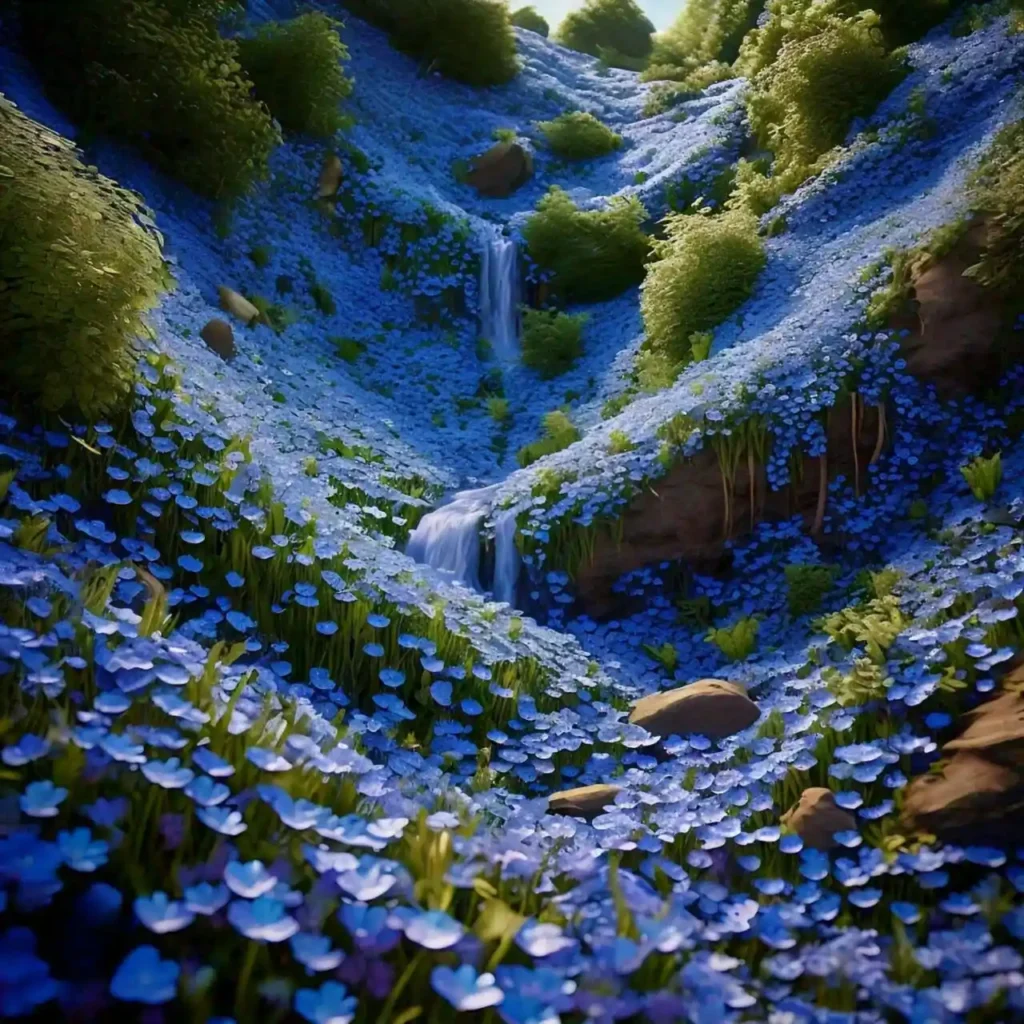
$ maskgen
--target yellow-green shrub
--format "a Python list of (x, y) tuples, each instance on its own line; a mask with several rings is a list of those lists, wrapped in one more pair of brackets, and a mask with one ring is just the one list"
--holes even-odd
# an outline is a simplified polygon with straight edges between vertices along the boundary
[(641, 228), (648, 214), (636, 197), (615, 197), (605, 209), (581, 211), (564, 190), (554, 185), (542, 199), (524, 227), (523, 236), (530, 259), (542, 269), (551, 273), (553, 287), (563, 301), (592, 302), (610, 298), (642, 280), (646, 261), (650, 251), (650, 241)]
[(583, 351), (582, 334), (584, 326), (589, 318), (584, 314), (569, 315), (561, 312), (535, 309), (524, 307), (522, 311), (522, 361), (545, 378), (552, 378), (568, 370)]
[(656, 262), (651, 264), (642, 288), (641, 305), (644, 319), (647, 345), (657, 351), (665, 352), (674, 363), (686, 364), (694, 358), (692, 347), (694, 337), (715, 327), (748, 297), (765, 262), (764, 247), (757, 233), (757, 221), (751, 214), (736, 210), (718, 216), (674, 214), (665, 220), (666, 238), (655, 243)]
[(777, 173), (791, 168), (811, 165), (819, 157), (843, 141), (852, 119), (870, 114), (906, 73), (905, 63), (888, 53), (877, 35), (877, 17), (867, 11), (857, 18), (846, 20), (832, 19), (823, 29), (810, 37), (785, 43), (772, 64), (756, 76), (748, 101), (749, 122), (759, 142), (775, 154)]
[(342, 62), (348, 60), (348, 51), (337, 33), (338, 23), (322, 13), (312, 12), (287, 21), (264, 24), (253, 37), (239, 41), (241, 65), (255, 84), (257, 97), (264, 102), (286, 131), (321, 137), (332, 136), (344, 124), (339, 105), (352, 91), (352, 81), (343, 73)]
[(623, 138), (590, 113), (577, 111), (564, 113), (553, 120), (538, 122), (537, 127), (544, 136), (548, 146), (555, 155), (566, 160), (585, 160), (605, 155), (618, 149), (622, 145)]
[(71, 143), (28, 118), (0, 94), (0, 387), (47, 410), (66, 409), (92, 419), (112, 409), (129, 392), (135, 361), (133, 341), (143, 327), (142, 312), (154, 304), (161, 288), (169, 283), (156, 236), (135, 220), (142, 210), (139, 199), (80, 162)]
[(564, 410), (558, 409), (547, 413), (542, 419), (543, 436), (538, 440), (522, 447), (517, 453), (517, 460), (522, 467), (528, 466), (547, 455), (564, 449), (580, 438), (580, 432)]
[(154, 163), (196, 191), (215, 198), (238, 196), (266, 172), (268, 158), (281, 138), (266, 107), (252, 98), (252, 85), (237, 61), (237, 44), (219, 36), (215, 15), (224, 5), (213, 0), (75, 0), (33, 0), (20, 8), (24, 45), (53, 98), (83, 127), (125, 140), (140, 149)]
[(345, 5), (353, 12), (387, 31), (396, 47), (426, 62), (434, 69), (449, 77), (477, 86), (502, 85), (518, 73), (515, 38), (508, 6), (503, 0), (345, 0)]

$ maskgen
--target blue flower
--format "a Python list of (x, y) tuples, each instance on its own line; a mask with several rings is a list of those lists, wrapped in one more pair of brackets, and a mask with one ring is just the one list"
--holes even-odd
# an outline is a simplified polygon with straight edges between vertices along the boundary
[(19, 801), (22, 812), (30, 817), (45, 818), (55, 817), (58, 812), (58, 807), (66, 798), (68, 794), (67, 789), (55, 786), (50, 779), (29, 783)]
[(138, 897), (134, 903), (135, 914), (143, 925), (156, 934), (164, 934), (179, 931), (191, 924), (195, 916), (183, 902), (170, 900), (166, 893), (159, 891), (148, 897)]
[(577, 941), (565, 935), (559, 926), (551, 923), (538, 923), (532, 918), (526, 920), (517, 933), (515, 941), (524, 952), (533, 957), (544, 957), (574, 947)]
[(296, 1012), (305, 1020), (313, 1024), (350, 1024), (354, 1017), (357, 1007), (357, 998), (348, 995), (346, 987), (338, 982), (328, 981), (319, 989), (298, 989), (295, 994), (294, 1004)]
[(397, 876), (392, 873), (388, 864), (373, 857), (368, 856), (360, 859), (358, 867), (337, 876), (337, 884), (355, 900), (366, 901), (376, 899), (390, 891), (397, 882)]
[(224, 880), (231, 891), (237, 895), (249, 899), (254, 899), (271, 891), (278, 884), (278, 879), (268, 871), (264, 864), (258, 860), (244, 863), (235, 860), (226, 866), (223, 873)]
[(151, 944), (138, 947), (126, 957), (117, 970), (110, 984), (111, 995), (123, 1001), (139, 1002), (151, 1005), (163, 1004), (174, 998), (180, 971), (179, 965), (171, 961), (162, 961), (157, 950)]
[(89, 829), (81, 827), (71, 831), (62, 831), (58, 833), (57, 844), (62, 856), (67, 864), (74, 870), (88, 873), (96, 870), (107, 862), (109, 846), (106, 841), (93, 839)]
[(272, 897), (264, 895), (251, 902), (243, 900), (233, 901), (229, 907), (227, 916), (229, 921), (239, 933), (250, 939), (275, 943), (287, 940), (298, 931), (298, 923), (285, 913), (285, 905)]
[(165, 789), (183, 789), (194, 777), (194, 772), (187, 767), (183, 767), (179, 758), (173, 757), (165, 761), (152, 761), (142, 765), (141, 770), (144, 776), (151, 782)]
[(440, 950), (447, 949), (456, 944), (463, 936), (464, 930), (460, 923), (442, 911), (426, 911), (411, 917), (405, 923), (404, 930), (407, 938), (419, 945), (432, 950)]
[(0, 934), (0, 1017), (18, 1017), (30, 1015), (35, 1008), (43, 1005), (56, 997), (58, 993), (57, 984), (50, 976), (48, 964), (35, 954), (35, 936), (28, 928), (14, 927)]
[(210, 916), (216, 913), (226, 905), (230, 898), (230, 893), (227, 887), (221, 884), (215, 886), (205, 880), (184, 889), (184, 900), (186, 908), (195, 914)]
[(344, 957), (344, 952), (332, 948), (331, 941), (328, 936), (299, 932), (291, 937), (290, 942), (294, 956), (306, 969), (308, 973), (331, 971), (340, 965)]
[(499, 1004), (504, 999), (504, 993), (495, 983), (494, 975), (487, 973), (479, 974), (471, 964), (464, 964), (454, 969), (443, 965), (436, 966), (431, 973), (431, 984), (434, 990), (451, 1004), (458, 1012), (469, 1012), (481, 1010)]

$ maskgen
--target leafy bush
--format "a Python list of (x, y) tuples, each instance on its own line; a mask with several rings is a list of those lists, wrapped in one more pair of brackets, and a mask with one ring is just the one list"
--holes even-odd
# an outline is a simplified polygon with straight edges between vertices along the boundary
[(787, 602), (790, 614), (797, 617), (813, 613), (819, 609), (825, 596), (833, 588), (838, 570), (836, 566), (816, 564), (789, 564), (784, 569), (787, 586)]
[(522, 307), (522, 360), (524, 364), (535, 370), (545, 379), (555, 377), (569, 369), (583, 351), (582, 331), (589, 318), (585, 313), (572, 315), (556, 311), (540, 310)]
[(522, 467), (528, 466), (547, 455), (564, 449), (579, 439), (581, 435), (579, 430), (572, 422), (567, 413), (562, 410), (553, 410), (545, 415), (542, 421), (543, 433), (540, 439), (520, 448), (517, 454), (517, 460)]
[(91, 419), (110, 411), (129, 391), (135, 363), (132, 340), (143, 330), (142, 311), (154, 304), (160, 289), (168, 283), (156, 237), (136, 222), (142, 208), (137, 198), (80, 162), (71, 144), (25, 116), (0, 94), (0, 386), (49, 410), (69, 409)]
[(215, 15), (223, 5), (212, 0), (81, 0), (71, 5), (62, 0), (36, 0), (22, 6), (23, 43), (53, 98), (80, 126), (130, 142), (158, 166), (201, 194), (220, 199), (244, 194), (253, 181), (266, 175), (268, 158), (281, 138), (266, 107), (252, 98), (252, 84), (239, 67), (237, 43), (219, 36)]
[(971, 202), (974, 209), (986, 218), (986, 244), (979, 263), (968, 272), (981, 283), (1008, 297), (1018, 297), (1024, 293), (1024, 121), (1018, 121), (1000, 132), (971, 182)]
[(543, 270), (551, 273), (553, 287), (563, 301), (590, 302), (610, 298), (642, 280), (646, 261), (650, 251), (650, 241), (641, 229), (648, 215), (637, 197), (616, 197), (603, 209), (582, 212), (564, 190), (554, 185), (542, 199), (524, 227), (523, 235), (529, 258)]
[(511, 413), (508, 400), (502, 397), (492, 396), (487, 399), (487, 405), (489, 414), (494, 421), (501, 426), (505, 426), (511, 421)]
[(592, 114), (585, 112), (562, 113), (552, 121), (538, 122), (537, 126), (544, 136), (548, 146), (555, 155), (566, 160), (584, 160), (603, 156), (619, 148), (623, 141), (621, 137)]
[(569, 48), (598, 57), (602, 56), (602, 50), (614, 50), (627, 57), (644, 59), (651, 53), (654, 27), (634, 0), (586, 0), (581, 8), (568, 14), (559, 27), (556, 40)]
[(609, 441), (608, 450), (610, 454), (614, 455), (627, 453), (636, 449), (637, 445), (633, 442), (625, 432), (617, 430), (612, 430), (609, 436)]
[(535, 32), (546, 38), (548, 37), (550, 29), (549, 25), (545, 18), (538, 13), (533, 6), (525, 6), (514, 11), (511, 16), (511, 22), (515, 26)]
[(867, 11), (857, 18), (844, 21), (833, 19), (823, 30), (808, 38), (784, 44), (775, 62), (756, 77), (747, 103), (751, 127), (761, 145), (775, 153), (777, 172), (812, 165), (818, 158), (842, 142), (854, 118), (869, 115), (905, 75), (905, 62), (889, 54), (876, 35), (877, 18)]
[(997, 452), (989, 458), (979, 456), (966, 465), (961, 467), (961, 472), (973, 495), (978, 501), (987, 502), (992, 498), (998, 489), (1002, 479), (1001, 453)]
[(737, 58), (743, 38), (754, 26), (764, 7), (764, 0), (689, 0), (670, 28), (654, 37), (649, 67), (644, 76), (648, 81), (669, 79), (681, 82), (700, 75), (700, 69), (714, 67), (720, 74)]
[(353, 12), (387, 31), (396, 47), (425, 62), (428, 67), (452, 78), (477, 86), (497, 85), (511, 80), (518, 72), (515, 38), (508, 6), (503, 0), (362, 0), (345, 0), (345, 5)]
[(286, 131), (320, 137), (330, 137), (342, 126), (343, 119), (338, 106), (352, 91), (352, 82), (342, 71), (342, 62), (348, 59), (348, 52), (337, 32), (338, 23), (321, 13), (315, 12), (302, 15), (286, 22), (273, 22), (262, 25), (253, 38), (239, 40), (241, 65), (254, 83), (257, 97), (264, 102)]
[[(754, 217), (740, 211), (731, 211), (719, 216), (675, 215), (665, 219), (666, 238), (655, 243), (656, 262), (651, 265), (643, 285), (641, 303), (646, 332), (646, 345), (657, 351), (663, 351), (676, 363), (685, 364), (694, 360), (694, 335), (713, 329), (748, 297), (765, 262), (765, 254)], [(697, 338), (702, 352), (706, 352), (703, 339)]]
[(759, 622), (756, 617), (748, 616), (739, 619), (730, 626), (709, 629), (706, 640), (716, 646), (729, 661), (736, 662), (744, 660), (755, 650), (759, 631)]

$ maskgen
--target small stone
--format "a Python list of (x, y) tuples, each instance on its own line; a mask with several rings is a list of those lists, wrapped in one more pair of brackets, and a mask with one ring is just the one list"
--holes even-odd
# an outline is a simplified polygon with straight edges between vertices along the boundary
[(322, 165), (318, 181), (317, 199), (328, 199), (334, 197), (339, 190), (343, 176), (343, 166), (338, 154), (330, 153), (325, 159)]
[(562, 814), (575, 817), (592, 818), (604, 812), (605, 808), (614, 803), (616, 795), (621, 791), (620, 787), (610, 784), (596, 784), (567, 790), (554, 794), (549, 798), (548, 811), (552, 814)]
[(1024, 778), (1013, 768), (988, 760), (969, 750), (960, 750), (937, 772), (932, 772), (915, 779), (906, 790), (902, 812), (903, 826), (911, 831), (928, 833), (946, 841), (957, 843), (1019, 844), (1024, 838)]
[(259, 318), (260, 312), (255, 305), (239, 293), (224, 286), (220, 286), (218, 292), (222, 309), (243, 321), (246, 325), (250, 325)]
[(848, 812), (837, 805), (832, 791), (822, 787), (811, 787), (803, 791), (797, 803), (781, 817), (781, 823), (802, 839), (806, 847), (825, 851), (837, 845), (834, 839), (834, 833), (853, 830), (856, 826), (855, 818)]
[(200, 336), (209, 348), (224, 360), (230, 360), (236, 353), (232, 325), (220, 318), (213, 318), (201, 329)]
[(722, 680), (704, 679), (685, 686), (647, 696), (636, 702), (629, 717), (630, 723), (640, 726), (662, 739), (674, 735), (700, 734), (712, 739), (721, 739), (746, 729), (758, 719), (760, 714), (758, 707), (747, 695), (743, 685)]

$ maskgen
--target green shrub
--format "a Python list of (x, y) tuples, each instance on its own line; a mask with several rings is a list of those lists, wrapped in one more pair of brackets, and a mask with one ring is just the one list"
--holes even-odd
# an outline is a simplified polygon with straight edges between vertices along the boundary
[(870, 114), (906, 73), (905, 62), (889, 54), (877, 37), (877, 18), (869, 12), (844, 22), (834, 18), (822, 31), (805, 39), (785, 43), (774, 63), (756, 76), (748, 101), (749, 123), (760, 144), (775, 153), (777, 173), (798, 167), (810, 167), (817, 159), (842, 142), (853, 119)]
[(144, 328), (142, 312), (154, 304), (161, 288), (169, 284), (156, 238), (135, 220), (142, 208), (136, 197), (80, 162), (71, 143), (26, 117), (0, 94), (0, 387), (51, 411), (65, 409), (92, 419), (110, 411), (129, 391), (135, 363), (133, 340)]
[(1024, 121), (1018, 121), (1000, 132), (970, 183), (970, 197), (973, 209), (985, 217), (987, 226), (985, 249), (978, 264), (968, 272), (983, 285), (994, 288), (1002, 295), (1018, 299), (1024, 292)]
[(333, 315), (336, 311), (336, 303), (328, 288), (319, 281), (314, 281), (310, 288), (310, 294), (318, 311), (325, 315)]
[(354, 364), (366, 349), (365, 343), (350, 337), (334, 337), (328, 340), (332, 341), (340, 358), (349, 363)]
[(586, 314), (568, 314), (560, 312), (534, 309), (522, 307), (522, 360), (524, 364), (535, 370), (546, 380), (557, 376), (569, 369), (583, 351), (582, 332), (588, 318)]
[(270, 153), (281, 139), (266, 106), (252, 99), (252, 85), (237, 62), (237, 44), (219, 36), (215, 16), (221, 5), (210, 0), (80, 0), (72, 5), (63, 0), (34, 0), (22, 7), (23, 44), (55, 101), (83, 128), (130, 142), (155, 164), (201, 194), (215, 198), (230, 198), (244, 193), (255, 180), (265, 176)]
[(508, 400), (502, 397), (492, 396), (487, 399), (487, 405), (489, 414), (494, 421), (501, 426), (505, 426), (511, 421), (511, 414)]
[(669, 675), (674, 675), (679, 662), (679, 655), (677, 650), (670, 642), (664, 642), (659, 648), (649, 644), (643, 644), (643, 649), (652, 659), (660, 664)]
[(749, 296), (765, 261), (763, 244), (758, 236), (756, 218), (740, 211), (731, 211), (719, 216), (675, 215), (665, 219), (666, 238), (654, 244), (657, 261), (651, 265), (643, 285), (641, 302), (648, 348), (666, 353), (674, 363), (685, 364), (693, 361), (695, 354), (706, 354), (703, 340), (698, 338), (700, 353), (694, 353), (694, 335), (714, 328)]
[(681, 82), (701, 75), (701, 69), (714, 67), (723, 71), (737, 58), (744, 37), (754, 26), (764, 6), (764, 0), (688, 0), (681, 13), (669, 29), (655, 36), (648, 69), (644, 76), (648, 80), (670, 79)]
[(423, 61), (427, 68), (472, 85), (483, 86), (502, 84), (512, 79), (518, 72), (514, 31), (508, 7), (504, 0), (364, 0), (345, 0), (345, 5), (353, 12), (387, 31), (396, 47)]
[(643, 279), (645, 263), (650, 253), (650, 243), (642, 228), (648, 214), (636, 197), (614, 197), (605, 209), (581, 211), (563, 189), (553, 186), (538, 204), (535, 212), (526, 223), (523, 234), (529, 258), (542, 269), (551, 273), (553, 287), (562, 300), (568, 302), (591, 302), (611, 298)]
[(760, 623), (756, 617), (748, 616), (739, 619), (730, 626), (709, 629), (706, 640), (716, 646), (729, 661), (734, 662), (745, 660), (755, 650)]
[(633, 373), (638, 389), (643, 392), (652, 393), (671, 387), (682, 368), (681, 364), (674, 362), (664, 350), (642, 349), (636, 356)]
[(973, 495), (978, 501), (987, 502), (994, 496), (1001, 482), (1002, 476), (1001, 453), (997, 452), (989, 458), (979, 456), (966, 465), (961, 467), (961, 472)]
[(263, 101), (287, 132), (322, 137), (332, 136), (344, 123), (338, 106), (352, 91), (352, 82), (342, 71), (342, 62), (348, 59), (348, 52), (337, 32), (338, 23), (324, 14), (315, 12), (302, 15), (285, 22), (271, 22), (261, 26), (253, 38), (239, 40), (241, 65), (255, 84), (256, 96)]
[(543, 433), (540, 439), (520, 448), (517, 454), (517, 460), (522, 467), (528, 466), (547, 455), (564, 449), (579, 439), (581, 435), (579, 430), (572, 422), (567, 413), (562, 410), (555, 410), (546, 414), (542, 421)]
[(614, 455), (627, 453), (634, 450), (637, 446), (623, 431), (613, 430), (609, 436), (609, 441), (608, 450), (610, 454)]
[(269, 246), (265, 245), (259, 245), (254, 247), (250, 252), (250, 258), (255, 267), (259, 269), (264, 269), (270, 264), (272, 257), (272, 252)]
[(560, 158), (575, 161), (600, 157), (618, 149), (622, 143), (621, 137), (592, 114), (585, 112), (562, 113), (552, 121), (538, 122), (537, 127), (544, 136), (550, 150)]
[(632, 58), (646, 58), (651, 52), (654, 27), (634, 0), (586, 0), (581, 8), (568, 14), (558, 28), (557, 41), (572, 49), (598, 57), (602, 56), (601, 50), (613, 50)]
[(812, 613), (818, 610), (827, 593), (832, 589), (838, 572), (837, 567), (831, 565), (811, 564), (789, 564), (784, 569), (787, 586), (787, 604), (791, 615), (798, 617)]
[(525, 6), (514, 11), (511, 16), (511, 22), (515, 26), (535, 32), (547, 39), (550, 30), (548, 22), (531, 6)]

